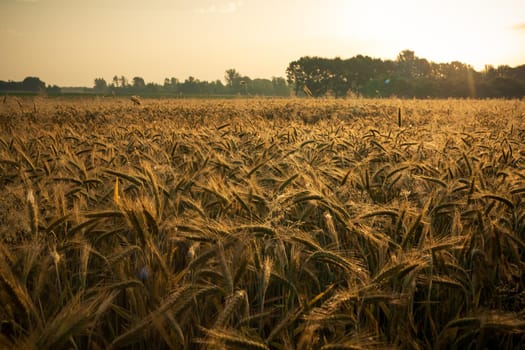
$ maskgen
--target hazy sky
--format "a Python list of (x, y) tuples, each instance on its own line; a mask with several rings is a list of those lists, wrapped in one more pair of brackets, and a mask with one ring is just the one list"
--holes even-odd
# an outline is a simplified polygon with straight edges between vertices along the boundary
[(359, 54), (392, 59), (403, 49), (413, 49), (418, 56), (437, 62), (462, 61), (480, 69), (486, 64), (507, 64), (514, 66), (525, 63), (525, 0), (288, 0), (85, 0), (0, 0), (0, 80), (21, 80), (27, 76), (37, 76), (47, 83), (63, 86), (92, 86), (94, 78), (103, 76), (109, 83), (114, 75), (123, 75), (130, 79), (139, 75), (149, 82), (162, 83), (167, 76), (183, 80), (191, 75), (202, 80), (223, 79), (225, 70), (231, 68), (251, 77), (269, 78), (284, 75), (288, 63), (305, 55), (348, 58)]

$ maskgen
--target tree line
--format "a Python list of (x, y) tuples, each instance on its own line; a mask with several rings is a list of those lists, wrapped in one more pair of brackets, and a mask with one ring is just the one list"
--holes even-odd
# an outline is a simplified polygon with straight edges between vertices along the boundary
[(416, 56), (413, 50), (404, 50), (397, 56), (396, 60), (383, 60), (367, 56), (359, 55), (348, 59), (313, 57), (306, 56), (290, 63), (286, 69), (287, 81), (294, 89), (296, 95), (306, 94), (317, 97), (328, 95), (339, 97), (350, 95), (373, 97), (442, 98), (452, 97), (463, 98), (473, 97), (484, 98), (520, 98), (525, 96), (525, 65), (512, 68), (506, 65), (495, 67), (487, 65), (483, 71), (479, 72), (475, 70), (469, 65), (456, 61), (448, 63), (435, 63)]
[[(521, 98), (525, 96), (525, 65), (514, 67), (503, 65), (496, 67), (488, 65), (479, 73), (470, 65), (457, 61), (446, 63), (436, 63), (415, 55), (414, 51), (404, 50), (393, 60), (385, 60), (359, 55), (347, 59), (304, 56), (290, 63), (286, 69), (286, 77), (273, 77), (269, 79), (251, 78), (241, 74), (233, 68), (225, 71), (224, 80), (206, 81), (190, 76), (182, 82), (174, 77), (166, 78), (162, 84), (147, 82), (139, 75), (129, 80), (124, 76), (115, 75), (109, 82), (102, 78), (96, 78), (92, 87), (83, 89), (82, 93), (111, 94), (140, 94), (182, 96), (222, 96), (231, 95), (254, 96), (326, 96), (343, 97), (352, 96), (375, 97), (434, 98)], [(22, 82), (0, 81), (0, 92), (60, 93), (61, 88), (55, 85), (49, 86), (36, 77), (27, 77)]]
[(290, 96), (290, 89), (285, 78), (281, 77), (274, 77), (271, 79), (252, 79), (248, 76), (244, 76), (232, 68), (225, 71), (225, 84), (220, 80), (210, 81), (203, 81), (191, 76), (183, 81), (181, 81), (176, 78), (165, 78), (163, 85), (151, 82), (147, 84), (142, 77), (137, 76), (129, 80), (124, 76), (119, 76), (115, 75), (109, 84), (104, 78), (96, 78), (94, 81), (93, 91), (103, 93), (137, 93), (164, 94), (184, 96), (187, 95), (198, 95), (202, 96), (217, 95), (238, 95), (255, 96), (259, 95), (268, 96)]
[(56, 93), (60, 93), (60, 89), (57, 85), (50, 86), (46, 86), (45, 82), (41, 81), (38, 77), (26, 77), (23, 81), (19, 82), (13, 81), (0, 81), (0, 92), (21, 92), (38, 93), (45, 92)]

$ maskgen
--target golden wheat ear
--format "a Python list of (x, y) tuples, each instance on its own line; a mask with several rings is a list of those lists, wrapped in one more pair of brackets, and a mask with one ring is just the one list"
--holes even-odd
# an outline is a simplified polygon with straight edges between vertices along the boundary
[(131, 96), (130, 99), (135, 105), (141, 105), (142, 103), (139, 97), (137, 96)]

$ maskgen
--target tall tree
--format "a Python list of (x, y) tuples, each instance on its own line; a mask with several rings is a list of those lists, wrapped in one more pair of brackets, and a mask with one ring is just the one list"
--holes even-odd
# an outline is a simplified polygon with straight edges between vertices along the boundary
[(280, 96), (288, 96), (290, 95), (290, 91), (285, 79), (282, 77), (272, 77), (272, 79), (273, 95)]
[(144, 89), (146, 85), (144, 79), (141, 77), (140, 77), (137, 76), (132, 79), (133, 83), (133, 88), (137, 90), (141, 90)]
[(241, 76), (235, 69), (231, 68), (231, 69), (226, 70), (225, 74), (225, 78), (227, 85), (227, 86), (232, 87), (239, 81), (240, 81)]
[(294, 90), (296, 96), (300, 94), (298, 93), (303, 90), (307, 82), (308, 78), (304, 68), (304, 61), (310, 58), (307, 57), (303, 57), (298, 60), (293, 61), (289, 64), (286, 70), (287, 81), (289, 85), (293, 86)]
[(414, 51), (408, 50), (403, 50), (398, 54), (397, 59), (399, 72), (401, 77), (410, 79), (414, 77), (415, 66), (414, 62), (418, 59), (417, 58)]
[(120, 85), (123, 89), (124, 88), (128, 85), (128, 81), (126, 77), (122, 75), (119, 79), (120, 83)]
[(94, 88), (97, 92), (98, 91), (102, 92), (106, 90), (108, 86), (107, 87), (107, 82), (102, 78), (96, 78), (94, 81)]

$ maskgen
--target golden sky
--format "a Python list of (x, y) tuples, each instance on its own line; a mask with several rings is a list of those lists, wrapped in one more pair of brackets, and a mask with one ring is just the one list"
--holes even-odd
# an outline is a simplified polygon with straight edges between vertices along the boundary
[(288, 63), (305, 55), (348, 58), (360, 54), (383, 58), (393, 59), (404, 49), (414, 50), (417, 56), (437, 62), (461, 61), (481, 70), (485, 64), (518, 66), (525, 63), (525, 0), (275, 0), (20, 0), (0, 0), (0, 80), (21, 80), (27, 76), (37, 76), (47, 83), (63, 86), (92, 86), (94, 78), (103, 76), (109, 83), (114, 75), (124, 75), (130, 80), (135, 76), (141, 76), (148, 82), (162, 83), (167, 76), (184, 80), (190, 75), (202, 80), (223, 80), (225, 69), (233, 68), (250, 78), (284, 76)]

